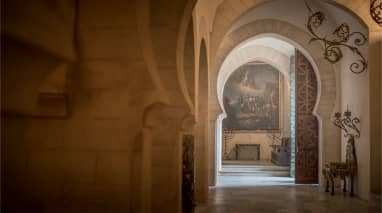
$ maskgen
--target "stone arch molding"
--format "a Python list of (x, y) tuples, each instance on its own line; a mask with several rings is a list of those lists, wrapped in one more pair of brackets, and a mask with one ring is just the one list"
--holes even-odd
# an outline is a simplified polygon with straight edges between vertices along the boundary
[(276, 68), (279, 71), (288, 79), (289, 79), (290, 60), (288, 56), (272, 48), (259, 45), (252, 45), (245, 47), (236, 49), (230, 52), (224, 61), (220, 68), (219, 73), (217, 79), (217, 88), (218, 100), (222, 110), (225, 112), (223, 105), (223, 96), (224, 86), (228, 80), (231, 74), (242, 65), (252, 61), (257, 60), (265, 62)]
[[(323, 162), (332, 160), (336, 160), (338, 156), (330, 155), (330, 151), (327, 145), (329, 143), (340, 143), (340, 141), (334, 141), (333, 138), (338, 138), (338, 132), (330, 126), (330, 116), (334, 108), (336, 99), (336, 82), (334, 68), (330, 63), (326, 61), (322, 55), (323, 47), (318, 44), (308, 44), (310, 37), (305, 31), (287, 22), (273, 19), (264, 19), (249, 23), (237, 29), (225, 37), (219, 45), (217, 53), (214, 59), (215, 63), (211, 73), (210, 79), (211, 89), (216, 90), (211, 92), (211, 101), (217, 101), (210, 106), (220, 107), (216, 91), (219, 71), (224, 61), (233, 49), (247, 40), (253, 37), (263, 34), (271, 34), (278, 38), (291, 44), (301, 51), (308, 59), (314, 68), (318, 82), (318, 94), (314, 114), (319, 118), (319, 145), (320, 149), (319, 160), (319, 169), (322, 168)], [(323, 178), (320, 172), (319, 183), (323, 183)]]
[[(251, 0), (243, 0), (239, 1), (235, 0), (223, 0), (217, 4), (213, 10), (214, 12), (211, 28), (214, 31), (211, 35), (212, 41), (213, 41), (211, 45), (212, 53), (215, 53), (219, 44), (220, 44), (223, 38), (229, 30), (232, 25), (241, 15), (250, 10), (254, 8), (276, 0), (259, 0), (255, 1)], [(377, 31), (381, 31), (381, 28), (373, 20), (370, 16), (369, 11), (368, 4), (364, 4), (364, 0), (355, 0), (351, 1), (347, 0), (330, 0), (322, 2), (327, 3), (346, 11), (349, 12), (363, 24), (369, 28), (369, 32)]]

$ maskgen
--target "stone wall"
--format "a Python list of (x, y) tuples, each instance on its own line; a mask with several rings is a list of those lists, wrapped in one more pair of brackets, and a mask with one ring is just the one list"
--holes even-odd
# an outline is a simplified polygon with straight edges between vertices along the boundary
[[(6, 210), (23, 211), (53, 212), (58, 210), (99, 212), (136, 211), (148, 212), (152, 210), (174, 212), (180, 209), (180, 135), (183, 131), (184, 120), (193, 116), (192, 107), (196, 103), (189, 100), (184, 89), (198, 91), (197, 85), (184, 85), (185, 81), (197, 81), (188, 72), (185, 80), (179, 80), (178, 68), (184, 66), (178, 56), (184, 54), (180, 47), (186, 36), (195, 1), (178, 0), (106, 1), (101, 0), (69, 1), (9, 1), (2, 2), (2, 50), (8, 54), (2, 54), (1, 90), (2, 96), (1, 154), (2, 172), (2, 208)], [(213, 185), (215, 170), (214, 160), (215, 122), (221, 112), (216, 95), (216, 66), (240, 38), (266, 32), (279, 33), (293, 39), (303, 47), (308, 38), (286, 24), (265, 22), (229, 37), (222, 41), (234, 20), (247, 10), (264, 1), (243, 0), (239, 3), (235, 0), (217, 0), (208, 2), (200, 0), (204, 6), (195, 12), (194, 23), (195, 70), (198, 70), (200, 42), (203, 37), (206, 43), (206, 56), (209, 84), (202, 91), (209, 96), (208, 121), (208, 147), (202, 164), (201, 201), (207, 201), (207, 189), (206, 178)], [(68, 116), (44, 116), (34, 114), (42, 86), (47, 78), (62, 65), (68, 67), (67, 73), (60, 83), (71, 81), (71, 87), (65, 93), (69, 101), (59, 102), (60, 106), (68, 104)], [(307, 49), (315, 60), (320, 71), (322, 93), (318, 112), (322, 118), (321, 128), (327, 130), (331, 124), (329, 119), (335, 97), (335, 85), (331, 68), (319, 54), (321, 49), (315, 45)], [(380, 27), (370, 20), (367, 5), (361, 0), (355, 1), (337, 0), (338, 3), (350, 9), (361, 17), (376, 36), (380, 32)], [(331, 140), (338, 137), (338, 132), (324, 131), (322, 135), (322, 160), (337, 160), (337, 149)], [(380, 51), (375, 51), (369, 62), (372, 71), (370, 89), (379, 84), (375, 72), (380, 72)], [(378, 147), (378, 121), (376, 125), (371, 125), (372, 147)], [(374, 111), (380, 95), (372, 93), (369, 105)], [(377, 110), (372, 120), (380, 117)], [(56, 109), (54, 104), (44, 109)], [(197, 93), (188, 92), (191, 98)], [(365, 151), (364, 156), (371, 154)]]
[[(7, 42), (3, 50), (8, 54), (2, 54), (2, 98), (5, 94), (17, 103), (4, 107), (11, 99), (2, 99), (2, 187), (2, 206), (3, 210), (48, 212), (63, 211), (75, 212), (82, 211), (103, 212), (159, 210), (165, 212), (177, 212), (180, 208), (180, 137), (184, 120), (192, 113), (185, 101), (177, 75), (177, 55), (186, 53), (177, 50), (177, 42), (183, 15), (191, 17), (194, 1), (118, 1), (91, 1), (70, 2), (69, 6), (59, 1), (41, 2), (41, 7), (18, 3), (24, 7), (20, 9), (16, 20), (10, 12), (5, 14), (5, 24), (13, 27), (1, 32), (16, 42)], [(34, 112), (41, 86), (46, 78), (62, 63), (70, 64), (69, 75), (60, 80), (65, 83), (67, 77), (72, 82), (68, 96), (70, 113), (66, 116), (34, 116)], [(61, 15), (70, 15), (72, 22), (50, 22)], [(74, 49), (73, 58), (65, 57), (68, 51), (64, 48)], [(36, 14), (40, 14), (35, 26), (29, 25)], [(8, 0), (1, 9), (6, 10), (12, 5)], [(60, 40), (63, 35), (70, 37), (69, 43)], [(19, 34), (27, 35), (28, 40), (20, 39)], [(188, 74), (187, 80), (193, 83), (192, 74)], [(193, 69), (188, 61), (186, 70)], [(50, 105), (45, 109), (49, 110), (56, 105)], [(150, 199), (158, 196), (162, 199)], [(4, 81), (8, 87), (4, 89)], [(188, 14), (184, 8), (189, 8)], [(19, 21), (13, 25), (13, 20)]]

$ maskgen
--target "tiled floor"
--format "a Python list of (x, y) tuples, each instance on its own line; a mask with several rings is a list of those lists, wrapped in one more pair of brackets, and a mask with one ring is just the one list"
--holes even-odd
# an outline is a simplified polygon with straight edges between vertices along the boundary
[[(243, 212), (278, 213), (290, 212), (313, 213), (381, 213), (381, 201), (376, 199), (369, 202), (361, 200), (355, 197), (346, 196), (339, 192), (334, 196), (324, 192), (319, 191), (318, 186), (312, 185), (293, 185), (293, 179), (287, 179), (277, 178), (252, 177), (251, 181), (249, 177), (224, 177), (220, 176), (218, 182), (218, 186), (210, 189), (209, 196), (209, 200), (208, 204), (199, 206), (195, 209), (195, 213), (239, 213)], [(285, 184), (278, 185), (278, 181), (280, 181)]]

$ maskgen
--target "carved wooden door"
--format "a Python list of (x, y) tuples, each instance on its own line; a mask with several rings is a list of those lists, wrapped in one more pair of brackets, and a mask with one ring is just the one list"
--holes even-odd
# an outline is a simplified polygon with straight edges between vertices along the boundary
[(307, 184), (311, 184), (318, 183), (318, 120), (313, 114), (313, 110), (316, 102), (317, 94), (317, 79), (312, 66), (306, 57), (300, 52), (296, 51), (295, 57), (296, 73), (296, 92), (295, 97), (296, 105), (295, 132), (296, 137), (295, 164), (295, 179), (296, 183)]

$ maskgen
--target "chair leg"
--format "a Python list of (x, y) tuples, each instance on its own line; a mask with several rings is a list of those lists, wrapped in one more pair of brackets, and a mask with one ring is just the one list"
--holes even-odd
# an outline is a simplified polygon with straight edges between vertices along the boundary
[(334, 182), (333, 177), (330, 177), (331, 187), (331, 195), (334, 195)]
[(351, 189), (350, 188), (351, 192), (350, 190), (350, 196), (354, 196), (354, 176), (352, 175), (350, 175), (350, 179)]
[(346, 175), (343, 179), (344, 183), (343, 188), (343, 192), (346, 193), (347, 189)]
[(325, 177), (326, 183), (326, 187), (325, 192), (329, 192), (329, 179), (326, 175)]

